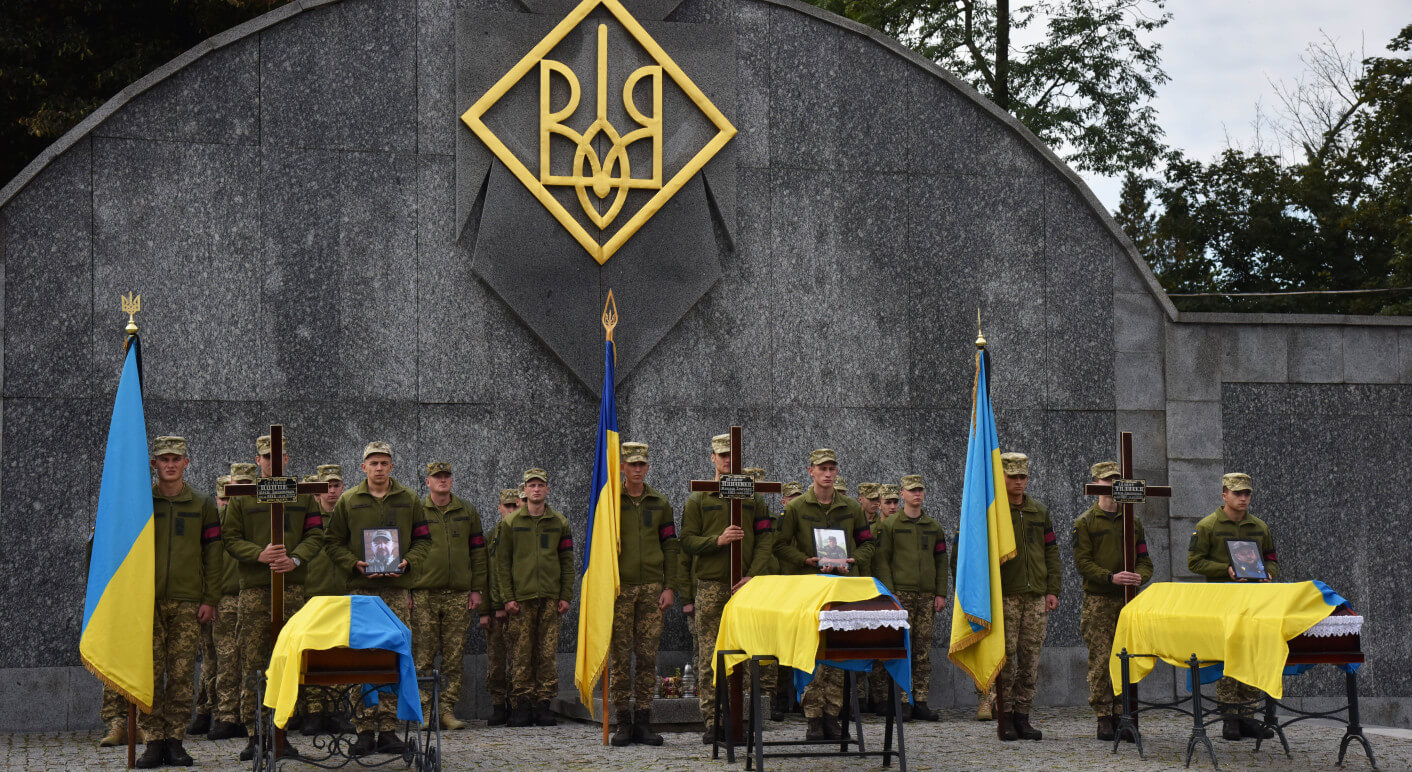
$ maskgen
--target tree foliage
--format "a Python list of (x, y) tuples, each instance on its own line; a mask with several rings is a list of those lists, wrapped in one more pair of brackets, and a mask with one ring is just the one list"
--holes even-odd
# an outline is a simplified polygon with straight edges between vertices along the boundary
[[(1160, 47), (1149, 38), (1170, 19), (1161, 0), (1036, 0), (1011, 7), (1007, 0), (812, 0), (815, 4), (891, 35), (944, 67), (1007, 110), (1078, 169), (1106, 175), (1153, 168), (1164, 152), (1163, 133), (1151, 103), (1158, 87), (1168, 79), (1160, 64)], [(1044, 28), (1040, 41), (1017, 47), (999, 47), (999, 40), (1038, 24)]]
[[(1284, 113), (1265, 128), (1275, 141), (1260, 138), (1252, 149), (1229, 148), (1207, 164), (1173, 154), (1160, 181), (1127, 176), (1117, 217), (1169, 291), (1234, 293), (1369, 289), (1412, 286), (1412, 63), (1405, 54), (1412, 46), (1411, 24), (1388, 45), (1393, 56), (1354, 61), (1327, 41), (1310, 49), (1307, 76), (1295, 85), (1276, 88)], [(1195, 310), (1412, 313), (1412, 293), (1245, 298), (1177, 298), (1178, 307)]]
[(0, 3), (0, 181), (8, 181), (38, 153), (124, 87), (208, 37), (284, 3), (289, 0), (5, 0)]

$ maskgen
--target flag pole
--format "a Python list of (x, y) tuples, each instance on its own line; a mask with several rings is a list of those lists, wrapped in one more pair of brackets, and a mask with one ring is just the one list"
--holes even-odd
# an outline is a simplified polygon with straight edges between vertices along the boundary
[[(600, 680), (601, 702), (602, 743), (606, 748), (610, 743), (609, 719), (608, 715), (610, 708), (608, 691), (611, 669), (605, 663)], [(612, 290), (610, 288), (604, 304), (601, 321), (604, 328), (607, 342), (613, 343), (613, 333), (618, 321), (618, 316)], [(616, 364), (616, 344), (613, 345), (614, 360)], [(609, 651), (610, 662), (612, 644), (610, 638)]]
[[(126, 352), (138, 334), (139, 329), (134, 317), (141, 310), (141, 295), (134, 296), (131, 291), (125, 296), (121, 297), (123, 312), (128, 314), (129, 318), (125, 327), (124, 351)], [(136, 703), (128, 698), (127, 703), (127, 768), (135, 768), (136, 753), (137, 715)]]
[[(997, 673), (993, 681), (995, 692), (995, 699), (992, 709), (995, 714), (994, 718), (997, 726), (997, 736), (1004, 741), (1004, 735), (1002, 727), (1004, 723), (998, 714), (1003, 702), (1003, 694), (1000, 673)], [(975, 345), (978, 350), (980, 360), (978, 364), (981, 368), (985, 367), (987, 341), (984, 337), (981, 324), (981, 312), (978, 307), (977, 314), (978, 334)], [(1001, 666), (1001, 672), (1005, 663), (1005, 657), (1002, 651)], [(987, 389), (989, 388), (989, 377), (986, 381)], [(982, 699), (987, 695), (981, 694)]]

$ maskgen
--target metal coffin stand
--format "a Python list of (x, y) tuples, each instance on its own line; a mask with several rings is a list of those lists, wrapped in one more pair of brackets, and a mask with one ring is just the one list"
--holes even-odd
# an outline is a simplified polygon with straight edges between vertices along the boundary
[[(350, 721), (367, 717), (377, 708), (364, 706), (363, 697), (382, 686), (396, 686), (400, 679), (396, 653), (388, 650), (338, 648), (305, 651), (301, 690), (304, 701), (323, 704), (323, 711), (307, 717), (333, 718), (345, 729)], [(252, 761), (253, 772), (278, 769), (281, 762), (290, 761), (326, 769), (336, 769), (355, 763), (363, 767), (375, 767), (400, 762), (420, 772), (439, 772), (441, 765), (440, 721), (423, 721), (423, 729), (419, 732), (410, 721), (403, 723), (403, 740), (407, 749), (400, 755), (377, 754), (359, 757), (351, 755), (357, 734), (344, 731), (311, 737), (313, 747), (292, 758), (278, 758), (273, 744), (265, 738), (274, 736), (273, 711), (264, 707), (264, 681), (261, 677), (257, 693), (256, 746), (265, 750)], [(432, 669), (431, 674), (417, 678), (420, 684), (431, 686), (431, 716), (440, 716), (440, 672)]]
[[(882, 751), (867, 751), (854, 681), (854, 671), (845, 670), (844, 704), (840, 718), (842, 737), (838, 740), (789, 740), (765, 741), (763, 733), (763, 715), (769, 708), (761, 702), (759, 670), (762, 662), (778, 661), (774, 655), (754, 655), (749, 657), (751, 685), (750, 704), (750, 723), (745, 740), (745, 770), (764, 771), (764, 758), (835, 757), (843, 755), (857, 757), (882, 756), (884, 767), (891, 766), (892, 756), (898, 757), (900, 772), (906, 772), (907, 766), (903, 723), (897, 719), (901, 714), (901, 694), (893, 680), (888, 677), (889, 701), (892, 705), (892, 713), (885, 718)], [(844, 631), (821, 630), (817, 660), (838, 662), (852, 660), (890, 660), (907, 658), (906, 629), (880, 628)], [(715, 725), (721, 728), (724, 736), (713, 743), (712, 758), (717, 760), (722, 744), (726, 749), (728, 762), (734, 763), (736, 743), (731, 722), (723, 718), (730, 715), (729, 678), (716, 678)], [(863, 601), (829, 604), (824, 610), (848, 610), (857, 611), (900, 610), (900, 606), (891, 598), (886, 596)], [(765, 752), (766, 747), (801, 746), (837, 746), (836, 750)], [(725, 673), (725, 655), (747, 654), (740, 650), (717, 652), (714, 674)], [(896, 733), (896, 751), (893, 747), (894, 728)], [(858, 750), (849, 751), (854, 744)]]
[[(1264, 714), (1260, 722), (1275, 733), (1289, 758), (1289, 747), (1284, 729), (1293, 723), (1314, 718), (1331, 718), (1345, 722), (1346, 730), (1340, 742), (1337, 765), (1342, 766), (1348, 748), (1355, 739), (1361, 744), (1372, 767), (1377, 768), (1371, 744), (1364, 734), (1360, 720), (1356, 672), (1346, 672), (1345, 677), (1346, 705), (1330, 711), (1314, 712), (1297, 709), (1266, 696), (1247, 705), (1253, 709), (1263, 702)], [(1213, 699), (1203, 699), (1198, 668), (1203, 664), (1194, 653), (1187, 662), (1192, 682), (1192, 696), (1167, 703), (1137, 701), (1137, 713), (1158, 710), (1172, 710), (1193, 717), (1193, 728), (1187, 742), (1184, 765), (1189, 767), (1197, 744), (1203, 743), (1214, 768), (1220, 769), (1205, 728), (1222, 720), (1224, 706)], [(1286, 665), (1325, 664), (1337, 665), (1361, 664), (1365, 661), (1358, 634), (1324, 637), (1298, 636), (1290, 641)], [(1118, 655), (1122, 669), (1123, 709), (1113, 745), (1113, 752), (1117, 752), (1124, 731), (1132, 731), (1140, 758), (1145, 758), (1136, 716), (1130, 712), (1128, 696), (1131, 688), (1129, 661), (1134, 658), (1157, 658), (1153, 655), (1131, 654), (1124, 648)], [(1281, 709), (1294, 716), (1282, 723), (1275, 711)], [(1255, 737), (1255, 749), (1259, 750), (1263, 740)], [(1183, 707), (1190, 700), (1190, 709)]]

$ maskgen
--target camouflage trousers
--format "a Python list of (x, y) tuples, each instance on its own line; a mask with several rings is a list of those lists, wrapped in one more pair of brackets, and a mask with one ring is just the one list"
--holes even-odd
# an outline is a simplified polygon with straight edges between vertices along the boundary
[(889, 678), (882, 661), (873, 661), (871, 668), (867, 673), (859, 673), (855, 678), (855, 692), (861, 702), (869, 698), (877, 705), (884, 705), (887, 700), (887, 682)]
[(112, 728), (117, 723), (126, 728), (128, 702), (116, 691), (104, 684), (102, 691), (102, 699), (100, 705), (100, 719), (105, 727)]
[(200, 625), (200, 668), (195, 699), (195, 713), (200, 714), (211, 714), (215, 704), (215, 685), (217, 669), (213, 632), (214, 622)]
[(1257, 706), (1241, 704), (1249, 703), (1262, 697), (1264, 693), (1259, 689), (1227, 676), (1218, 680), (1216, 686), (1216, 698), (1221, 708), (1223, 715), (1234, 717), (1249, 718), (1253, 716)]
[(708, 729), (714, 725), (714, 712), (716, 703), (714, 669), (714, 649), (724, 607), (731, 594), (729, 584), (722, 582), (699, 580), (695, 600), (695, 634), (697, 647), (698, 697), (702, 720)]
[[(378, 704), (373, 708), (365, 711), (354, 719), (355, 730), (359, 732), (373, 731), (386, 732), (396, 732), (398, 722), (396, 717), (398, 701), (396, 695), (380, 691)], [(377, 590), (350, 589), (349, 594), (380, 597), (389, 608), (405, 625), (408, 621), (410, 597), (409, 591), (405, 589), (390, 588)], [(435, 720), (435, 717), (429, 717), (424, 714), (423, 719), (428, 722)]]
[[(236, 637), (237, 657), (242, 667), (240, 705), (240, 721), (253, 736), (255, 729), (258, 698), (256, 688), (269, 662), (273, 643), (270, 631), (270, 587), (241, 588), (238, 598)], [(286, 585), (284, 589), (284, 617), (287, 621), (303, 604), (303, 587), (298, 585)]]
[(1116, 704), (1109, 668), (1110, 655), (1119, 614), (1123, 606), (1123, 597), (1085, 594), (1081, 610), (1080, 633), (1088, 649), (1088, 664), (1087, 679), (1090, 707), (1099, 718), (1114, 714)]
[(506, 705), (508, 697), (508, 622), (506, 618), (497, 618), (492, 615), (489, 625), (485, 628), (487, 665), (486, 688), (490, 696), (492, 705)]
[[(442, 691), (440, 708), (443, 713), (451, 712), (460, 696), (463, 684), (465, 644), (473, 613), (468, 609), (469, 591), (442, 589), (412, 590), (411, 628), (414, 658), (417, 670), (422, 673), (430, 673), (437, 654), (441, 655), (440, 671), (445, 685)], [(421, 688), (421, 699), (424, 718), (430, 721), (431, 688), (424, 684)]]
[(999, 710), (1029, 715), (1036, 690), (1039, 664), (1047, 627), (1047, 615), (1044, 596), (1029, 594), (1003, 595), (1003, 616), (1005, 628), (1006, 661), (1000, 673), (1001, 702)]
[(182, 740), (192, 711), (195, 656), (200, 644), (200, 625), (197, 619), (198, 602), (161, 600), (154, 606), (152, 651), (153, 657), (154, 697), (151, 713), (139, 713), (138, 724), (149, 743), (160, 740)]
[(240, 718), (241, 675), (242, 671), (236, 637), (239, 608), (239, 595), (224, 595), (217, 606), (217, 617), (213, 624), (213, 640), (215, 648), (215, 678), (214, 703), (212, 709), (213, 721), (236, 723)]
[[(623, 585), (615, 601), (610, 654), (611, 669), (609, 688), (609, 695), (612, 708), (615, 712), (629, 711), (629, 697), (635, 697), (637, 710), (649, 710), (657, 686), (656, 659), (662, 633), (663, 615), (658, 603), (663, 591), (661, 582), (641, 585)], [(636, 677), (633, 676), (633, 659), (636, 664)]]
[(934, 594), (901, 591), (893, 593), (908, 614), (912, 660), (911, 666), (913, 693), (903, 697), (905, 702), (927, 702), (932, 672), (931, 653), (935, 625)]
[(806, 718), (819, 718), (825, 715), (837, 717), (841, 714), (845, 692), (845, 674), (843, 670), (829, 666), (817, 665), (814, 678), (805, 689), (801, 702), (802, 709)]
[(511, 702), (518, 705), (554, 699), (558, 691), (557, 651), (560, 633), (560, 616), (557, 611), (557, 598), (537, 598), (519, 602), (519, 612), (509, 617), (508, 637), (511, 647)]

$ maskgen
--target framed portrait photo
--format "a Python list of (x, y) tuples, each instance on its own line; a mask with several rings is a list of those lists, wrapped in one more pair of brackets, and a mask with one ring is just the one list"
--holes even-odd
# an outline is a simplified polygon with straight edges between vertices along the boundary
[(1226, 545), (1230, 559), (1230, 564), (1237, 580), (1264, 580), (1269, 578), (1258, 543), (1252, 540), (1228, 539)]
[(818, 567), (821, 571), (840, 572), (846, 571), (848, 554), (845, 535), (842, 529), (814, 528), (813, 532), (816, 550), (816, 555), (819, 559)]
[(402, 559), (400, 548), (400, 534), (397, 528), (368, 528), (363, 530), (364, 560), (368, 565), (365, 574), (369, 576), (382, 575), (398, 575), (402, 573), (400, 566)]

